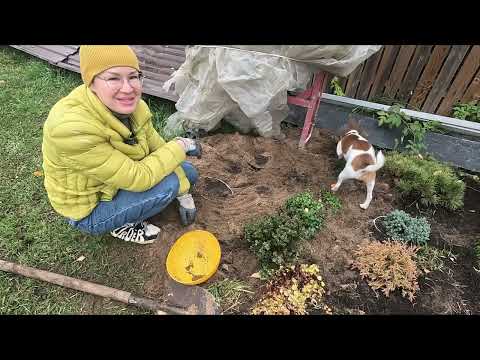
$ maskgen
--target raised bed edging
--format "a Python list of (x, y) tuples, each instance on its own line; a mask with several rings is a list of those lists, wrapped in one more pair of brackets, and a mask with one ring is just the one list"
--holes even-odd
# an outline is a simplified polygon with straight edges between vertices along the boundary
[[(471, 171), (480, 172), (480, 141), (469, 140), (464, 138), (459, 134), (454, 136), (430, 132), (425, 137), (426, 152), (430, 154), (438, 160), (454, 166), (463, 168)], [(395, 139), (400, 137), (401, 133), (399, 129), (390, 129), (378, 126), (377, 120), (367, 115), (361, 114), (354, 114), (355, 118), (364, 129), (368, 136), (368, 139), (372, 144), (381, 148), (393, 149), (395, 145)], [(315, 127), (327, 129), (335, 131), (345, 125), (351, 112), (351, 109), (325, 102), (322, 102), (316, 115), (315, 120)], [(289, 105), (290, 109), (290, 113), (287, 121), (295, 124), (302, 127), (305, 116), (305, 109), (294, 105)], [(398, 147), (402, 150), (402, 145)]]

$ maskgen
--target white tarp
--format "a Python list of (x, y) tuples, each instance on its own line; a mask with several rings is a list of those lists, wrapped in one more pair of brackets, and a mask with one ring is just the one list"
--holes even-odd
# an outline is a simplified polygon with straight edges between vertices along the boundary
[(165, 84), (164, 89), (168, 91), (173, 84), (179, 99), (176, 105), (177, 112), (168, 118), (165, 130), (166, 135), (172, 136), (183, 129), (199, 129), (210, 131), (218, 126), (223, 118), (243, 132), (256, 131), (259, 135), (269, 137), (281, 136), (280, 123), (288, 116), (287, 91), (301, 91), (307, 88), (314, 73), (321, 70), (343, 77), (347, 76), (361, 63), (381, 48), (381, 46), (333, 45), (303, 45), (299, 46), (263, 45), (203, 46), (197, 45), (186, 48), (186, 60)]

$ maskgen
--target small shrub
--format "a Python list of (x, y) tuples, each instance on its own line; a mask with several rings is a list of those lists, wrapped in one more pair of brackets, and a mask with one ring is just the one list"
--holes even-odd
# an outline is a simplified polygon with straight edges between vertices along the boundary
[(283, 207), (280, 211), (288, 217), (297, 219), (300, 225), (302, 231), (299, 235), (302, 239), (307, 240), (311, 239), (314, 235), (324, 224), (324, 217), (323, 213), (324, 209), (322, 202), (316, 200), (311, 192), (302, 192), (288, 199)]
[[(288, 267), (283, 266), (277, 270), (272, 278), (268, 283), (266, 287), (266, 291), (259, 302), (253, 307), (252, 314), (257, 315), (301, 315), (308, 314), (307, 309), (310, 306), (319, 307), (320, 303), (325, 292), (324, 288), (325, 284), (322, 279), (317, 265), (296, 264)], [(323, 310), (327, 313), (331, 312), (328, 307), (322, 306)]]
[(245, 226), (245, 238), (251, 249), (259, 261), (263, 271), (265, 271), (293, 261), (297, 258), (297, 243), (300, 239), (299, 235), (301, 231), (300, 224), (296, 218), (290, 218), (284, 215), (270, 215), (262, 218), (254, 223), (250, 223)]
[(358, 269), (362, 278), (366, 279), (370, 287), (375, 290), (381, 289), (384, 295), (388, 297), (390, 293), (396, 290), (401, 290), (401, 295), (413, 302), (415, 293), (419, 288), (417, 279), (420, 273), (413, 259), (417, 249), (395, 241), (383, 243), (373, 242), (361, 247), (355, 252), (356, 258), (351, 268)]
[(263, 272), (268, 275), (269, 269), (277, 269), (282, 265), (291, 263), (298, 258), (298, 241), (311, 239), (314, 235), (324, 224), (323, 204), (313, 198), (311, 193), (305, 192), (296, 195), (287, 200), (283, 207), (279, 210), (278, 214), (263, 217), (257, 221), (250, 223), (245, 226), (244, 236), (247, 242), (259, 261)]
[(442, 206), (448, 209), (453, 210), (463, 207), (465, 187), (465, 183), (456, 176), (452, 168), (433, 159), (425, 159), (412, 154), (402, 154), (393, 152), (387, 155), (386, 160), (385, 169), (391, 174), (399, 179), (397, 187), (402, 196), (407, 196), (418, 197), (421, 204), (428, 206)]
[(430, 235), (430, 225), (426, 219), (422, 217), (418, 218), (413, 217), (402, 210), (394, 210), (386, 216), (383, 222), (387, 235), (390, 239), (402, 241), (415, 245), (424, 245), (428, 242)]

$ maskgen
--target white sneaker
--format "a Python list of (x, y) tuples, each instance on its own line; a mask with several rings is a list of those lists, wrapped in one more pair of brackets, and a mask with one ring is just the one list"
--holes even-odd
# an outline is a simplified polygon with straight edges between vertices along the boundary
[(156, 226), (145, 221), (141, 222), (133, 223), (128, 223), (114, 230), (110, 233), (113, 237), (118, 238), (123, 240), (140, 244), (148, 244), (153, 243), (156, 239), (161, 230), (160, 228)]

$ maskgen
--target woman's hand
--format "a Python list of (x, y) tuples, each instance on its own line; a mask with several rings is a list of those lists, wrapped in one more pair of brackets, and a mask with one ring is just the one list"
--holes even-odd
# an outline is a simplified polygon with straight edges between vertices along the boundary
[(188, 138), (183, 138), (179, 137), (174, 140), (184, 149), (186, 155), (191, 156), (196, 156), (197, 158), (201, 158), (202, 152), (201, 143), (196, 140)]
[(191, 194), (188, 193), (177, 197), (179, 204), (179, 212), (182, 224), (185, 226), (192, 224), (195, 220), (196, 216), (196, 209), (195, 204), (193, 198)]

